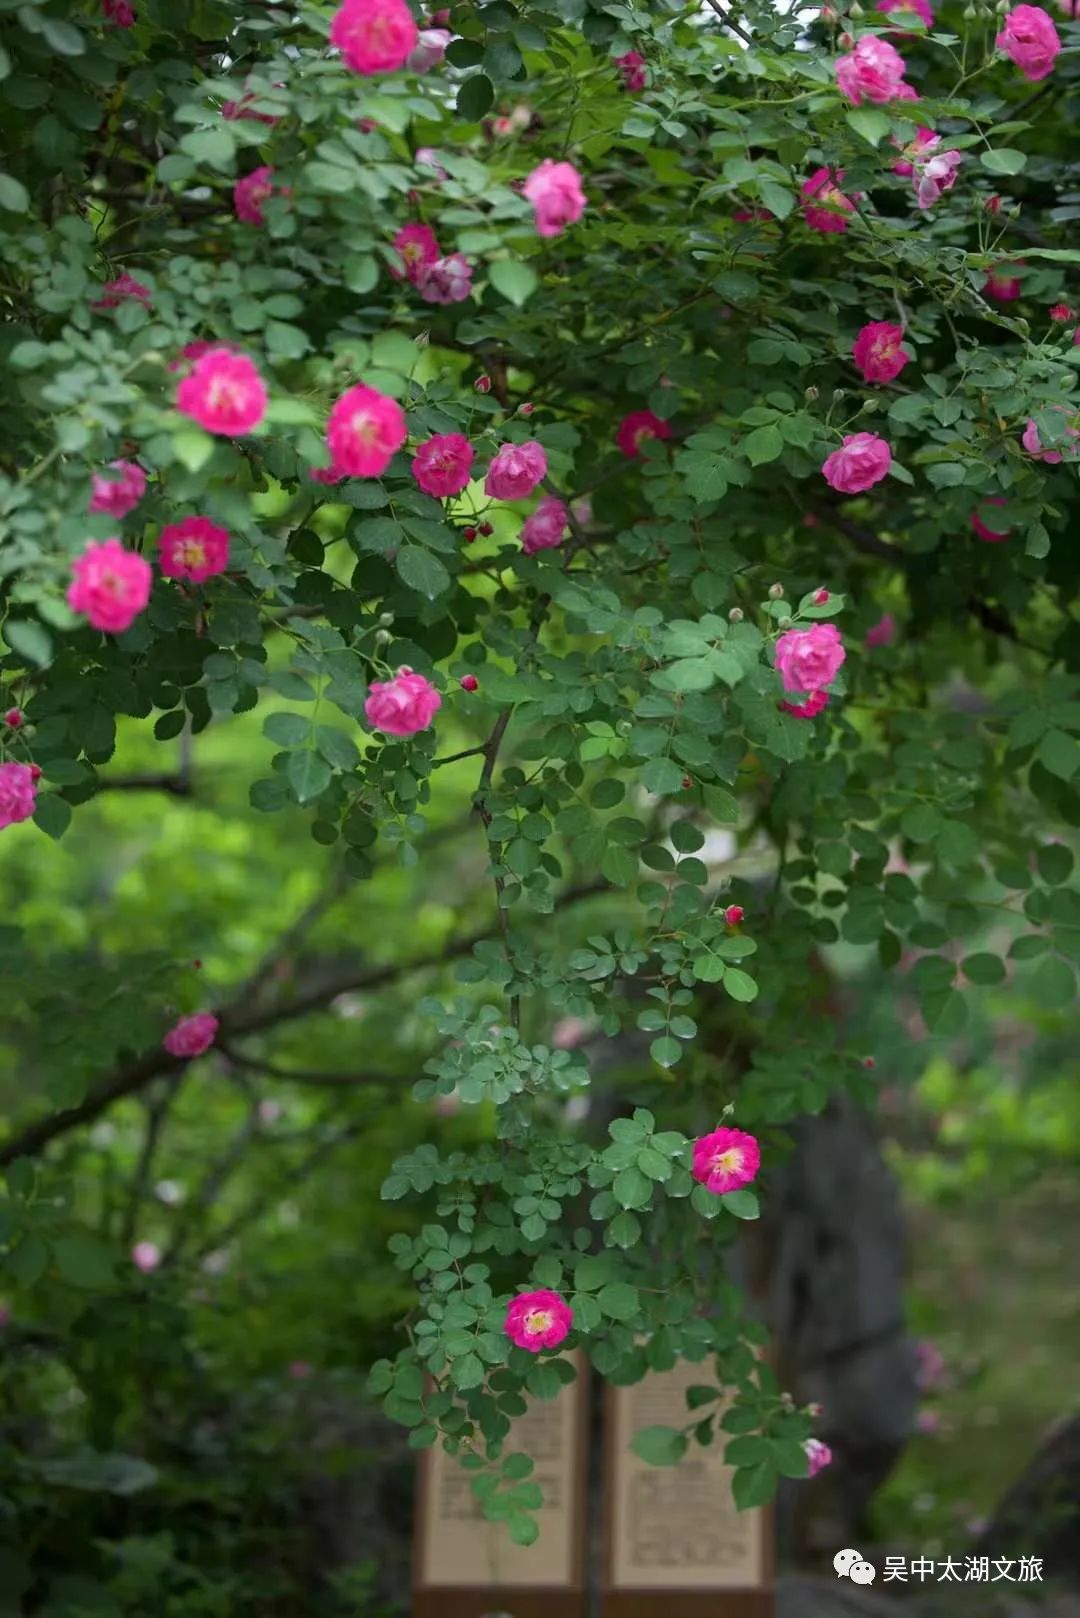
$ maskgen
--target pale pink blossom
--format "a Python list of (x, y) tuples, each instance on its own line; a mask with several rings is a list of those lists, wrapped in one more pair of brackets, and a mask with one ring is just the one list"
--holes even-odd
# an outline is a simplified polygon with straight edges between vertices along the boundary
[(886, 384), (894, 380), (902, 371), (912, 357), (903, 349), (904, 327), (892, 322), (871, 322), (861, 328), (856, 337), (852, 350), (854, 362), (866, 383)]
[(840, 449), (829, 454), (822, 466), (823, 475), (830, 486), (842, 493), (858, 493), (870, 488), (887, 475), (891, 464), (891, 451), (886, 441), (877, 435), (864, 432), (844, 436)]
[(568, 527), (569, 515), (566, 505), (556, 497), (548, 495), (542, 499), (536, 509), (524, 523), (521, 532), (522, 549), (527, 556), (541, 549), (559, 547)]
[(442, 701), (441, 696), (425, 677), (403, 665), (388, 682), (371, 682), (364, 706), (366, 720), (373, 728), (394, 736), (409, 736), (429, 727)]
[(230, 540), (228, 531), (202, 516), (191, 516), (163, 528), (159, 538), (159, 567), (166, 577), (200, 583), (225, 571), (228, 565)]
[[(1060, 464), (1064, 457), (1071, 461), (1076, 459), (1079, 453), (1080, 429), (1067, 424), (1065, 429), (1067, 441), (1063, 450), (1043, 449), (1035, 421), (1029, 418), (1022, 436), (1022, 445), (1032, 457), (1047, 464)], [(1054, 406), (1054, 410), (1064, 415), (1068, 413), (1063, 406)]]
[(436, 149), (424, 146), (417, 149), (415, 155), (416, 163), (433, 171), (436, 179), (441, 182), (448, 178), (448, 173), (439, 160), (439, 155)]
[(822, 712), (829, 702), (829, 694), (824, 691), (816, 691), (807, 695), (804, 701), (798, 703), (782, 700), (779, 704), (780, 709), (799, 719), (812, 719)]
[(938, 1433), (941, 1429), (942, 1421), (939, 1413), (929, 1409), (923, 1409), (918, 1412), (916, 1419), (916, 1428), (920, 1434), (931, 1435)]
[(200, 1012), (181, 1017), (165, 1035), (162, 1042), (164, 1048), (172, 1056), (185, 1059), (190, 1059), (201, 1055), (215, 1042), (220, 1020), (210, 1012)]
[(90, 307), (96, 311), (112, 309), (127, 301), (137, 301), (148, 307), (152, 301), (151, 289), (125, 271), (118, 277), (104, 284), (99, 298), (91, 302)]
[(638, 93), (645, 90), (648, 84), (648, 77), (646, 60), (639, 52), (632, 50), (614, 58), (614, 63), (619, 69), (623, 79), (624, 88), (631, 93)]
[(758, 1141), (754, 1136), (736, 1128), (721, 1127), (695, 1140), (693, 1149), (692, 1172), (694, 1178), (713, 1194), (722, 1195), (744, 1187), (754, 1179), (759, 1170), (761, 1155)]
[(615, 437), (616, 445), (625, 456), (632, 458), (638, 456), (642, 442), (651, 439), (668, 440), (672, 434), (671, 425), (648, 409), (629, 413), (620, 421)]
[(136, 1268), (145, 1273), (149, 1273), (158, 1268), (162, 1260), (162, 1255), (159, 1248), (155, 1243), (148, 1241), (140, 1241), (134, 1245), (131, 1251), (131, 1259)]
[(957, 171), (963, 160), (963, 154), (956, 150), (948, 150), (931, 156), (914, 164), (914, 181), (917, 206), (925, 212), (934, 205), (944, 193), (951, 189), (957, 177)]
[(330, 44), (341, 50), (344, 62), (351, 71), (366, 76), (395, 71), (405, 65), (418, 40), (417, 26), (405, 0), (345, 0), (332, 19), (329, 34)]
[(434, 233), (430, 227), (421, 223), (410, 223), (401, 228), (393, 238), (392, 244), (404, 265), (404, 271), (391, 268), (390, 273), (393, 278), (399, 280), (403, 278), (416, 285), (424, 269), (440, 258), (440, 248)]
[(856, 204), (838, 189), (845, 175), (843, 170), (836, 171), (835, 178), (827, 166), (817, 170), (801, 187), (803, 213), (808, 227), (822, 233), (844, 233), (848, 227), (848, 216), (854, 212)]
[(327, 427), (327, 439), (332, 465), (337, 472), (350, 476), (368, 477), (381, 475), (407, 438), (407, 426), (403, 410), (395, 400), (364, 384), (357, 384), (340, 397), (331, 411)]
[(237, 219), (242, 222), (260, 226), (266, 222), (262, 206), (276, 191), (273, 181), (274, 170), (269, 165), (263, 165), (237, 181), (233, 190), (234, 207)]
[(89, 506), (90, 513), (103, 513), (120, 520), (131, 512), (143, 497), (147, 484), (146, 473), (135, 463), (124, 460), (112, 461), (104, 473), (92, 474), (92, 494)]
[(34, 773), (34, 767), (19, 762), (9, 761), (0, 764), (0, 830), (29, 819), (33, 815), (36, 806), (37, 778)]
[(522, 187), (523, 194), (534, 207), (537, 233), (544, 237), (556, 236), (581, 217), (587, 203), (578, 171), (569, 162), (546, 159), (529, 174)]
[(548, 1289), (537, 1289), (517, 1295), (509, 1304), (505, 1319), (504, 1330), (512, 1343), (531, 1352), (539, 1352), (543, 1349), (556, 1347), (564, 1341), (572, 1327), (573, 1311), (559, 1293)]
[(485, 492), (491, 497), (501, 500), (516, 500), (526, 497), (542, 480), (548, 472), (547, 456), (542, 446), (533, 439), (522, 443), (506, 443), (498, 450), (491, 463), (485, 481)]
[(423, 300), (433, 304), (446, 305), (463, 301), (470, 296), (473, 271), (472, 266), (462, 253), (455, 253), (438, 259), (422, 267), (416, 283)]
[(775, 648), (775, 662), (784, 688), (788, 693), (806, 694), (821, 691), (832, 682), (846, 658), (846, 653), (839, 630), (832, 623), (815, 623), (804, 629), (790, 629), (780, 636)]
[(152, 570), (143, 557), (126, 549), (118, 538), (111, 537), (101, 542), (91, 541), (73, 563), (71, 580), (66, 597), (69, 607), (87, 618), (92, 627), (107, 633), (117, 634), (127, 630), (148, 603), (152, 585)]
[(406, 66), (411, 72), (426, 73), (443, 61), (447, 48), (454, 36), (449, 30), (442, 28), (430, 28), (419, 31), (417, 42), (406, 60)]
[(915, 1344), (918, 1386), (924, 1391), (931, 1391), (940, 1387), (945, 1379), (946, 1361), (938, 1345), (929, 1339), (919, 1339)]
[(890, 613), (884, 613), (875, 624), (868, 629), (865, 638), (865, 647), (870, 650), (890, 645), (895, 638), (897, 626), (894, 616)]
[(411, 466), (412, 476), (422, 491), (439, 499), (459, 494), (468, 484), (475, 452), (468, 439), (462, 434), (436, 434), (418, 447)]
[(808, 1477), (813, 1478), (831, 1463), (833, 1457), (829, 1445), (811, 1436), (804, 1441), (803, 1446), (808, 1462)]
[(913, 140), (903, 145), (893, 136), (892, 143), (902, 154), (902, 158), (892, 164), (893, 172), (902, 177), (911, 177), (915, 170), (915, 165), (934, 152), (941, 142), (942, 137), (929, 128), (920, 125)]
[(840, 58), (836, 66), (836, 78), (841, 93), (857, 107), (864, 101), (883, 104), (900, 99), (903, 94), (905, 63), (898, 51), (886, 39), (870, 35), (861, 38), (850, 53)]
[(1004, 507), (1007, 503), (1006, 498), (999, 496), (985, 497), (972, 511), (970, 521), (972, 530), (983, 543), (1001, 543), (1010, 537), (1011, 529), (998, 530), (990, 527), (981, 514), (990, 506)]
[(1043, 79), (1053, 70), (1056, 58), (1062, 48), (1057, 30), (1049, 14), (1042, 7), (1022, 4), (1013, 8), (1006, 17), (1002, 28), (996, 37), (995, 43), (1020, 70), (1025, 78), (1033, 82)]
[(591, 1024), (581, 1017), (568, 1016), (559, 1020), (553, 1027), (550, 1038), (553, 1049), (575, 1049), (587, 1039), (591, 1031)]
[(204, 352), (196, 359), (191, 372), (177, 384), (176, 408), (193, 419), (208, 432), (224, 436), (239, 436), (250, 432), (262, 422), (268, 402), (267, 389), (254, 363), (246, 355), (218, 346)]
[(311, 1376), (314, 1368), (309, 1361), (296, 1360), (289, 1363), (287, 1373), (291, 1380), (305, 1380)]

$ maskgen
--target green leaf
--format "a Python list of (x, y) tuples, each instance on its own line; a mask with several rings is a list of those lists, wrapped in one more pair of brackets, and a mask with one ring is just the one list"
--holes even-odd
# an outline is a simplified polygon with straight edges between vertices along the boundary
[(81, 1231), (57, 1239), (54, 1245), (54, 1258), (61, 1276), (71, 1284), (93, 1290), (109, 1286), (114, 1280), (115, 1253), (111, 1246), (90, 1231)]
[(658, 1425), (640, 1429), (633, 1437), (630, 1447), (633, 1453), (648, 1464), (659, 1466), (677, 1465), (685, 1456), (688, 1446), (688, 1436), (672, 1427)]
[(612, 1186), (612, 1192), (619, 1205), (624, 1208), (644, 1208), (651, 1201), (653, 1182), (633, 1164), (618, 1172)]
[(723, 1207), (737, 1218), (750, 1221), (758, 1219), (760, 1213), (758, 1199), (753, 1191), (745, 1188), (721, 1194), (720, 1201)]
[(746, 437), (741, 446), (751, 465), (755, 466), (773, 461), (781, 454), (784, 448), (784, 440), (779, 428), (772, 424), (768, 424), (755, 429)]
[(627, 1321), (632, 1319), (639, 1313), (640, 1301), (637, 1289), (627, 1283), (617, 1282), (608, 1284), (601, 1289), (597, 1297), (597, 1301), (603, 1314), (609, 1318), (619, 1321)]
[(29, 210), (30, 202), (29, 193), (22, 183), (6, 173), (0, 171), (0, 209), (11, 212), (24, 213)]
[(72, 808), (65, 800), (53, 792), (38, 797), (33, 817), (34, 823), (47, 835), (55, 840), (59, 840), (70, 825), (72, 817)]
[(679, 1061), (683, 1054), (683, 1047), (678, 1040), (672, 1037), (665, 1035), (653, 1041), (650, 1046), (650, 1054), (653, 1060), (663, 1067), (671, 1067)]
[(519, 1546), (529, 1546), (535, 1543), (539, 1535), (539, 1527), (535, 1518), (523, 1513), (514, 1512), (508, 1519), (508, 1527), (509, 1535), (513, 1543)]
[(1021, 150), (1006, 147), (984, 151), (979, 156), (979, 161), (984, 168), (993, 174), (1010, 176), (1019, 174), (1027, 164), (1027, 155)]
[(1050, 955), (1044, 957), (1035, 968), (1027, 982), (1027, 986), (1032, 997), (1039, 1006), (1048, 1010), (1064, 1009), (1073, 1003), (1076, 993), (1076, 981), (1073, 969), (1065, 960), (1057, 956)]
[(290, 753), (287, 768), (288, 780), (300, 802), (305, 803), (318, 796), (329, 785), (331, 778), (331, 767), (320, 754), (308, 749)]
[(288, 712), (275, 712), (268, 715), (264, 721), (263, 732), (267, 738), (283, 747), (299, 747), (308, 743), (312, 730), (312, 722), (304, 716)]
[(55, 1487), (64, 1487), (91, 1492), (104, 1492), (125, 1498), (155, 1485), (160, 1474), (154, 1466), (140, 1458), (117, 1453), (102, 1453), (87, 1449), (68, 1456), (53, 1456), (24, 1463), (33, 1472)]
[(1063, 731), (1052, 729), (1045, 734), (1039, 744), (1038, 751), (1038, 759), (1050, 773), (1066, 781), (1070, 781), (1080, 765), (1080, 747), (1074, 738)]
[(456, 110), (459, 116), (469, 122), (477, 122), (487, 114), (494, 102), (494, 88), (490, 79), (482, 73), (470, 77), (462, 83), (457, 96)]
[(25, 619), (8, 619), (3, 626), (3, 637), (9, 647), (29, 664), (44, 668), (51, 662), (53, 654), (52, 638), (47, 630), (38, 621)]
[(194, 428), (185, 428), (172, 434), (171, 443), (174, 456), (189, 472), (198, 473), (212, 456), (215, 447), (214, 440), (210, 435)]
[(861, 107), (848, 109), (845, 113), (845, 119), (851, 129), (874, 147), (890, 132), (891, 122), (888, 116), (882, 112), (871, 108)]
[(432, 600), (450, 589), (451, 580), (447, 569), (439, 559), (421, 547), (413, 545), (404, 545), (397, 553), (395, 560), (396, 571), (405, 585)]
[(670, 758), (658, 757), (649, 760), (641, 773), (642, 785), (650, 792), (660, 796), (668, 795), (681, 790), (684, 772)]
[(517, 307), (522, 307), (536, 289), (539, 283), (536, 273), (526, 262), (514, 259), (495, 260), (488, 267), (489, 278), (497, 290)]
[(73, 57), (83, 55), (86, 49), (85, 37), (79, 29), (69, 22), (48, 16), (43, 12), (38, 12), (38, 20), (41, 34), (54, 52), (63, 56)]
[(741, 1003), (749, 1003), (757, 997), (758, 986), (754, 979), (738, 968), (729, 966), (725, 969), (722, 981), (723, 987), (730, 997)]
[(28, 1232), (4, 1260), (6, 1268), (18, 1286), (24, 1288), (32, 1288), (45, 1272), (49, 1257), (48, 1249), (43, 1239), (35, 1232)]
[(738, 1468), (733, 1475), (732, 1488), (736, 1507), (740, 1510), (748, 1510), (767, 1504), (776, 1492), (778, 1474), (771, 1460), (765, 1460), (755, 1465)]

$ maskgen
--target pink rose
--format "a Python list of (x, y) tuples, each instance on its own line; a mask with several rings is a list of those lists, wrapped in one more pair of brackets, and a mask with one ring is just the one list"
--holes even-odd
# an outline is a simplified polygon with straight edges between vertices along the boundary
[(394, 736), (409, 736), (427, 728), (441, 705), (441, 696), (425, 677), (403, 665), (389, 682), (371, 682), (365, 702), (365, 717), (373, 728)]
[(237, 181), (233, 189), (234, 209), (238, 220), (258, 226), (265, 224), (262, 206), (275, 192), (273, 181), (274, 170), (269, 166), (263, 165)]
[(823, 691), (817, 691), (809, 694), (802, 703), (792, 703), (783, 699), (779, 704), (780, 709), (799, 719), (813, 719), (828, 705), (829, 699), (828, 693)]
[(437, 180), (444, 181), (448, 178), (448, 173), (439, 160), (437, 150), (429, 147), (421, 147), (416, 149), (415, 160), (417, 164), (432, 170)]
[(0, 829), (27, 820), (33, 815), (36, 806), (37, 778), (31, 765), (8, 761), (0, 764)]
[(102, 12), (107, 21), (124, 28), (133, 26), (135, 19), (135, 14), (129, 0), (102, 0)]
[(179, 1058), (190, 1059), (201, 1055), (213, 1044), (219, 1027), (219, 1019), (211, 1013), (200, 1012), (180, 1018), (165, 1035), (162, 1042), (164, 1048), (171, 1055)]
[(894, 640), (896, 632), (896, 623), (892, 613), (885, 613), (866, 633), (865, 642), (866, 648), (870, 650), (890, 645)]
[(406, 441), (407, 428), (404, 412), (395, 400), (363, 384), (357, 384), (340, 397), (331, 411), (327, 427), (327, 439), (333, 469), (340, 474), (366, 477), (377, 476), (386, 470), (395, 453)]
[(901, 55), (887, 40), (874, 36), (865, 36), (858, 41), (852, 52), (839, 60), (836, 67), (836, 78), (841, 93), (857, 107), (865, 100), (883, 105), (903, 97), (905, 63)]
[[(1067, 441), (1062, 451), (1050, 449), (1043, 451), (1037, 426), (1034, 420), (1029, 418), (1022, 436), (1022, 445), (1034, 459), (1040, 460), (1047, 464), (1060, 464), (1064, 457), (1071, 461), (1076, 459), (1078, 454), (1077, 441), (1080, 441), (1080, 429), (1067, 425), (1065, 429)], [(1063, 415), (1068, 413), (1063, 406), (1052, 406), (1053, 409)]]
[(92, 475), (92, 494), (89, 506), (90, 513), (104, 513), (121, 520), (138, 504), (145, 492), (147, 484), (146, 474), (137, 464), (124, 460), (118, 460), (111, 463), (106, 473)]
[(459, 494), (468, 484), (475, 452), (467, 438), (460, 434), (440, 434), (434, 436), (418, 447), (411, 466), (412, 476), (422, 491), (439, 499)]
[(1053, 70), (1056, 58), (1062, 47), (1057, 30), (1049, 14), (1041, 7), (1025, 4), (1017, 5), (1006, 17), (1003, 28), (996, 37), (996, 44), (1012, 61), (1029, 81), (1037, 81), (1044, 78)]
[[(256, 111), (252, 104), (256, 98), (254, 92), (245, 90), (239, 101), (231, 100), (222, 103), (221, 115), (226, 121), (240, 120), (258, 121), (270, 126), (275, 125), (280, 120), (278, 116)], [(278, 84), (276, 88), (284, 88), (284, 84)]]
[(785, 691), (800, 694), (819, 692), (831, 683), (845, 660), (846, 654), (839, 630), (832, 623), (815, 623), (805, 629), (791, 629), (782, 634), (776, 643), (775, 662)]
[(225, 571), (229, 560), (229, 533), (203, 516), (192, 516), (163, 528), (159, 538), (159, 567), (166, 577), (200, 583)]
[(812, 1437), (805, 1440), (803, 1445), (808, 1461), (808, 1477), (812, 1478), (829, 1465), (832, 1460), (832, 1452), (828, 1445), (817, 1439)]
[(548, 472), (547, 456), (542, 446), (533, 439), (522, 443), (507, 443), (500, 448), (492, 460), (485, 481), (485, 492), (491, 497), (501, 500), (516, 500), (526, 497), (542, 480)]
[(644, 57), (636, 51), (632, 50), (614, 59), (614, 63), (619, 69), (623, 79), (624, 88), (631, 93), (637, 93), (646, 90), (648, 83), (647, 65)]
[(419, 31), (416, 45), (409, 54), (405, 65), (411, 71), (417, 73), (426, 73), (443, 61), (447, 48), (454, 36), (449, 30), (441, 28), (432, 28)]
[(739, 1189), (754, 1180), (760, 1166), (760, 1148), (755, 1136), (734, 1128), (722, 1127), (694, 1141), (692, 1173), (695, 1180), (704, 1185), (709, 1192), (720, 1195)]
[(341, 50), (344, 62), (351, 71), (366, 76), (395, 71), (405, 65), (418, 40), (418, 31), (411, 12), (403, 0), (346, 0), (331, 20), (329, 44)]
[[(1007, 528), (1002, 531), (992, 529), (982, 519), (981, 513), (989, 506), (1004, 506), (1008, 503), (1003, 496), (986, 497), (972, 512), (970, 520), (972, 529), (979, 539), (986, 543), (997, 543), (1007, 540), (1012, 532)], [(1037, 432), (1035, 436), (1037, 442)]]
[(465, 300), (470, 295), (473, 270), (468, 260), (459, 252), (435, 260), (423, 266), (419, 273), (416, 283), (424, 301), (434, 304), (445, 305)]
[(545, 496), (523, 526), (521, 533), (522, 550), (528, 556), (540, 549), (559, 547), (568, 526), (569, 514), (564, 503), (554, 496)]
[(197, 358), (189, 375), (181, 380), (177, 387), (176, 405), (181, 412), (191, 417), (208, 432), (224, 436), (239, 436), (251, 431), (263, 421), (268, 401), (267, 389), (255, 365), (247, 356), (219, 346), (209, 349)]
[(587, 203), (578, 171), (568, 162), (545, 159), (525, 180), (522, 189), (525, 196), (534, 207), (537, 233), (544, 237), (556, 236), (581, 217)]
[(801, 187), (803, 213), (807, 224), (810, 228), (822, 233), (844, 233), (849, 226), (846, 216), (854, 212), (855, 205), (853, 201), (841, 193), (838, 187), (844, 176), (844, 170), (838, 170), (834, 179), (829, 169), (824, 167), (817, 170)]
[(999, 302), (1013, 301), (1019, 297), (1022, 289), (1020, 279), (1001, 273), (1008, 267), (1001, 266), (989, 272), (984, 282), (982, 290), (987, 297)]
[(916, 200), (919, 208), (926, 211), (938, 201), (941, 195), (950, 190), (955, 182), (958, 169), (964, 158), (960, 151), (950, 150), (942, 153), (937, 153), (924, 160), (917, 160), (913, 166)]
[(161, 1252), (157, 1245), (149, 1241), (142, 1241), (135, 1244), (131, 1251), (131, 1258), (134, 1265), (143, 1273), (149, 1273), (153, 1271), (160, 1265), (162, 1258)]
[(941, 142), (942, 137), (927, 127), (921, 126), (917, 129), (916, 138), (903, 147), (896, 138), (892, 136), (892, 144), (903, 153), (902, 159), (893, 163), (893, 172), (902, 177), (912, 177), (915, 165), (931, 154)]
[(896, 21), (908, 26), (914, 25), (917, 19), (928, 32), (934, 26), (934, 14), (928, 0), (877, 0), (875, 10), (886, 15), (890, 21)]
[(99, 311), (114, 308), (126, 301), (139, 301), (145, 306), (150, 306), (152, 299), (150, 289), (126, 272), (103, 286), (100, 297), (89, 305), (92, 310)]
[(511, 1301), (507, 1310), (504, 1328), (506, 1334), (515, 1345), (535, 1353), (543, 1349), (556, 1347), (564, 1341), (572, 1327), (573, 1311), (559, 1293), (546, 1289), (538, 1289), (520, 1294)]
[(390, 272), (392, 277), (397, 280), (404, 278), (415, 285), (426, 266), (434, 263), (440, 256), (440, 248), (434, 233), (428, 225), (413, 223), (402, 227), (393, 238), (392, 244), (405, 266), (404, 272), (391, 268)]
[(883, 384), (891, 382), (900, 374), (911, 358), (902, 347), (904, 327), (890, 322), (871, 322), (861, 328), (853, 345), (854, 362), (865, 382)]
[(890, 446), (880, 436), (865, 432), (844, 436), (841, 447), (828, 456), (822, 466), (822, 472), (830, 486), (842, 493), (859, 493), (871, 487), (887, 475), (891, 464)]
[(82, 554), (73, 562), (72, 575), (66, 598), (70, 607), (87, 618), (92, 627), (107, 633), (117, 634), (127, 630), (148, 603), (152, 585), (152, 570), (143, 557), (125, 548), (117, 537), (111, 537), (102, 542), (89, 542)]
[(1059, 303), (1050, 307), (1048, 312), (1050, 320), (1055, 323), (1065, 324), (1074, 318), (1074, 312), (1069, 305)]
[(647, 409), (628, 414), (620, 423), (615, 436), (616, 445), (624, 455), (632, 458), (637, 456), (642, 442), (649, 439), (669, 439), (673, 433), (669, 423)]

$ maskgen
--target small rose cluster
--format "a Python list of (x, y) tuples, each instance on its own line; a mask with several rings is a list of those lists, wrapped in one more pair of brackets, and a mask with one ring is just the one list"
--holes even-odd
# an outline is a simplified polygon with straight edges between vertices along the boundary
[(391, 268), (391, 275), (398, 280), (405, 279), (416, 286), (424, 300), (433, 304), (444, 305), (464, 301), (471, 293), (473, 269), (466, 257), (459, 252), (443, 255), (433, 231), (426, 225), (417, 223), (404, 226), (393, 238), (393, 245), (404, 265), (403, 272)]

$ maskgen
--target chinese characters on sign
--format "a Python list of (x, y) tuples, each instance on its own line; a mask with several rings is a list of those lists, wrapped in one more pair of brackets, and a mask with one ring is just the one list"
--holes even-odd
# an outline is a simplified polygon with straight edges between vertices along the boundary
[(948, 1556), (937, 1560), (923, 1557), (910, 1560), (901, 1556), (886, 1556), (882, 1581), (951, 1582), (995, 1582), (1003, 1580), (1014, 1582), (1042, 1582), (1042, 1560), (1034, 1557), (1000, 1558), (967, 1555), (958, 1560)]

